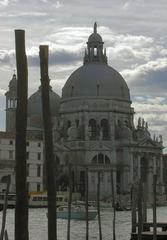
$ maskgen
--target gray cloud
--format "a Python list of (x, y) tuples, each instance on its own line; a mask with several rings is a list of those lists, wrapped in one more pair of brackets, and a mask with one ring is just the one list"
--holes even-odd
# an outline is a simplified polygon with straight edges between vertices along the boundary
[[(166, 24), (167, 20), (166, 10), (167, 8), (167, 1), (163, 0), (155, 1), (135, 0), (106, 0), (100, 1), (94, 0), (90, 1), (72, 0), (62, 0), (58, 1), (50, 0), (29, 0), (25, 1), (15, 0), (0, 0), (0, 19), (1, 23), (0, 28), (1, 41), (0, 46), (0, 75), (1, 79), (0, 90), (0, 102), (5, 89), (8, 89), (8, 83), (15, 67), (14, 44), (14, 29), (25, 29), (26, 33), (26, 43), (29, 66), (29, 95), (39, 87), (39, 44), (48, 44), (50, 51), (50, 77), (54, 89), (60, 93), (63, 85), (68, 77), (82, 62), (83, 54), (87, 39), (92, 30), (93, 22), (97, 21), (99, 26), (98, 31), (102, 35), (108, 53), (109, 64), (122, 73), (129, 86), (135, 111), (144, 116), (150, 123), (150, 128), (157, 133), (167, 132), (165, 114), (167, 110), (166, 105), (166, 97), (167, 57), (167, 38), (165, 34), (167, 30)], [(2, 101), (2, 108), (0, 114), (2, 114), (4, 106)], [(4, 124), (0, 121), (0, 128)]]

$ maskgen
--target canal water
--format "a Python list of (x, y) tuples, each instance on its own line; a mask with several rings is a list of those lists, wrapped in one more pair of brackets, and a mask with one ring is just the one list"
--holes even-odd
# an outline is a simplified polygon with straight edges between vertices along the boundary
[[(29, 232), (30, 240), (47, 240), (47, 219), (46, 215), (47, 209), (29, 209)], [(116, 212), (116, 240), (130, 240), (131, 224), (131, 211), (122, 211), (120, 212)], [(112, 240), (112, 228), (113, 214), (112, 209), (102, 209), (101, 214), (102, 230), (103, 240)], [(71, 240), (85, 240), (85, 221), (77, 221), (71, 220)], [(7, 214), (7, 221), (6, 226), (10, 240), (14, 240), (14, 209), (8, 209)], [(62, 220), (58, 219), (58, 240), (67, 240), (67, 231), (66, 233), (67, 225), (67, 220)], [(89, 222), (89, 240), (99, 239), (98, 234), (98, 223), (97, 219), (96, 219)], [(163, 222), (167, 222), (167, 207), (157, 207), (157, 220)], [(148, 220), (152, 221), (152, 209), (148, 209)], [(0, 212), (0, 226), (1, 228), (2, 216), (2, 212)]]

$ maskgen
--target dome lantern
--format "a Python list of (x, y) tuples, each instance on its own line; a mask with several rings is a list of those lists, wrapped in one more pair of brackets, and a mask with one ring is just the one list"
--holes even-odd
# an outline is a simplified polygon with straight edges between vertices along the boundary
[(70, 76), (66, 82), (62, 90), (62, 99), (75, 98), (81, 98), (85, 97), (92, 98), (112, 99), (120, 101), (131, 102), (130, 97), (129, 89), (123, 77), (114, 68), (110, 67), (107, 63), (106, 49), (103, 46), (103, 41), (101, 36), (97, 32), (97, 25), (95, 22), (94, 26), (93, 33), (89, 36), (87, 44), (87, 48), (85, 50), (84, 65), (74, 71)]
[(97, 24), (95, 21), (94, 26), (94, 32), (89, 36), (87, 44), (87, 51), (85, 52), (84, 63), (85, 64), (90, 63), (94, 62), (93, 63), (97, 62), (98, 63), (102, 63), (107, 64), (107, 58), (105, 52), (103, 50), (103, 45), (104, 43), (101, 36), (97, 33)]

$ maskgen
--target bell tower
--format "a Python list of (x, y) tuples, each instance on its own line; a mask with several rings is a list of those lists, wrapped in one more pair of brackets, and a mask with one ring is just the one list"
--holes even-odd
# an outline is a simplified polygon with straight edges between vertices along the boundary
[(91, 63), (102, 63), (107, 64), (107, 60), (106, 51), (107, 50), (103, 49), (103, 45), (104, 43), (101, 36), (97, 32), (97, 24), (95, 21), (94, 26), (93, 33), (89, 36), (87, 44), (87, 49), (85, 49), (84, 64)]
[(15, 132), (15, 119), (16, 115), (17, 97), (17, 81), (16, 74), (14, 73), (11, 80), (10, 79), (9, 86), (9, 90), (5, 93), (6, 99), (6, 132)]

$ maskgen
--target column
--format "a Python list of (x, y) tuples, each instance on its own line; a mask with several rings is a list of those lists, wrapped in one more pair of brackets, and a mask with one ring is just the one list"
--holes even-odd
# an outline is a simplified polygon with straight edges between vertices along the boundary
[(88, 116), (88, 112), (84, 112), (84, 124), (83, 122), (84, 126), (84, 132), (86, 142), (88, 139), (89, 141), (89, 132), (88, 123), (89, 125)]
[(163, 182), (163, 160), (162, 155), (161, 153), (159, 158), (160, 164), (160, 182), (163, 186), (164, 183)]
[(148, 195), (148, 203), (152, 203), (152, 196), (153, 180), (153, 157), (150, 155), (149, 154), (148, 161), (148, 175), (147, 180), (148, 178), (147, 182), (148, 190), (147, 197)]
[(139, 153), (137, 156), (137, 163), (138, 175), (138, 179), (142, 178), (141, 177), (141, 157)]
[(132, 184), (134, 180), (134, 165), (133, 152), (131, 151), (129, 152), (130, 162), (130, 183)]

